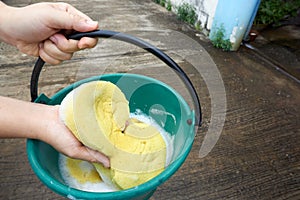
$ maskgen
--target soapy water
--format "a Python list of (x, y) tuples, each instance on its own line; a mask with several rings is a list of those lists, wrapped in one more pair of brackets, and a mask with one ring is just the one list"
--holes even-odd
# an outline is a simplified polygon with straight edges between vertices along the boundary
[[(62, 177), (65, 182), (69, 187), (85, 191), (92, 192), (109, 192), (118, 191), (118, 189), (109, 184), (107, 184), (100, 179), (96, 182), (92, 181), (87, 181), (83, 183), (79, 181), (72, 175), (67, 166), (67, 162), (68, 158), (62, 154), (59, 154), (59, 167), (60, 173)], [(130, 118), (134, 118), (140, 121), (153, 126), (158, 130), (165, 142), (166, 146), (166, 163), (165, 168), (171, 163), (173, 152), (174, 135), (172, 136), (168, 133), (160, 126), (157, 123), (154, 119), (146, 115), (139, 110), (136, 110), (136, 112), (130, 114)], [(79, 161), (77, 167), (80, 168), (79, 171), (89, 173), (97, 172), (95, 168), (91, 163), (84, 161)]]
[[(70, 187), (81, 190), (91, 192), (110, 192), (117, 191), (117, 189), (112, 187), (112, 186), (106, 184), (102, 181), (100, 180), (97, 182), (89, 182), (89, 181), (82, 183), (72, 176), (68, 168), (67, 167), (67, 161), (68, 157), (64, 156), (63, 154), (59, 154), (59, 169), (62, 177), (66, 184)], [(96, 170), (92, 164), (86, 161), (81, 161), (80, 165), (78, 167), (83, 170), (87, 172), (88, 171), (89, 172), (96, 171)]]

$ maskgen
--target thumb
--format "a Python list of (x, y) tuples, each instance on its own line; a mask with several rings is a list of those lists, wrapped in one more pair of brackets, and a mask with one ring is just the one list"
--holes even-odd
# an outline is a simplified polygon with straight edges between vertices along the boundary
[(55, 29), (60, 29), (73, 30), (81, 32), (85, 32), (94, 30), (98, 28), (98, 22), (91, 19), (90, 18), (79, 11), (72, 7), (72, 9), (69, 8), (66, 12), (66, 10), (56, 10), (56, 13), (51, 13), (51, 22), (50, 26)]
[(96, 21), (94, 21), (90, 19), (84, 19), (77, 17), (75, 17), (72, 23), (73, 23), (72, 25), (74, 30), (81, 32), (85, 32), (94, 30), (98, 28), (98, 22)]

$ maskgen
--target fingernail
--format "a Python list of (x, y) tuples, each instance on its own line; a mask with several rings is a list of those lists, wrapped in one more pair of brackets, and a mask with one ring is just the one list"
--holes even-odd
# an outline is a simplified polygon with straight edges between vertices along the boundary
[(93, 26), (93, 27), (98, 25), (98, 22), (96, 21), (90, 20), (86, 20), (86, 24), (90, 25), (88, 26)]

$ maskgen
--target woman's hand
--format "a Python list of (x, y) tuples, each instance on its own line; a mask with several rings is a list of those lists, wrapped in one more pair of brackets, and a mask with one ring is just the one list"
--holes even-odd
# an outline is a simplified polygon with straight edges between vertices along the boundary
[(101, 153), (91, 149), (85, 146), (77, 140), (67, 127), (65, 125), (59, 117), (59, 106), (52, 106), (48, 107), (46, 106), (49, 111), (48, 117), (44, 120), (43, 120), (45, 124), (44, 128), (45, 132), (40, 131), (37, 137), (41, 140), (46, 142), (52, 146), (57, 150), (70, 157), (73, 158), (84, 160), (91, 162), (98, 162), (102, 163), (105, 167), (109, 167), (109, 160), (106, 156)]
[(19, 8), (8, 6), (1, 2), (0, 3), (0, 39), (18, 48), (23, 53), (34, 56), (39, 56), (46, 62), (53, 64), (59, 64), (61, 61), (70, 59), (74, 52), (82, 49), (94, 47), (97, 43), (97, 39), (91, 38), (82, 38), (78, 41), (74, 40), (67, 40), (64, 34), (74, 31), (83, 32), (92, 31), (98, 28), (98, 22), (92, 20), (87, 16), (70, 5), (65, 3), (39, 3)]
[(106, 167), (110, 166), (109, 160), (106, 156), (99, 152), (86, 147), (81, 143), (80, 143), (59, 118), (58, 106), (52, 106), (34, 103), (27, 102), (0, 96), (0, 138), (28, 138), (41, 140), (49, 144), (62, 153), (73, 158), (85, 160), (91, 162), (95, 162), (102, 163)]
[[(85, 32), (94, 30), (98, 28), (98, 22), (93, 21), (87, 16), (68, 4), (64, 3), (39, 3), (20, 8), (11, 7), (6, 5), (0, 1), (0, 39), (7, 43), (15, 46), (24, 53), (35, 56), (39, 56), (46, 62), (53, 64), (57, 64), (64, 60), (70, 59), (75, 51), (82, 49), (94, 47), (97, 43), (97, 39), (91, 38), (81, 38), (79, 41), (75, 40), (67, 40), (64, 34), (74, 31)], [(41, 140), (51, 145), (59, 151), (67, 156), (92, 162), (102, 162), (104, 166), (109, 167), (109, 159), (101, 153), (84, 146), (74, 136), (59, 118), (58, 111), (58, 106), (51, 106), (32, 103), (17, 100), (5, 97), (0, 97), (0, 138), (29, 138)]]

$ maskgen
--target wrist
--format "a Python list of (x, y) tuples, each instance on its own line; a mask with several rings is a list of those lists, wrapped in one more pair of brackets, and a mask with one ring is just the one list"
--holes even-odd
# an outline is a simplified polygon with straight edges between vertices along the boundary
[(16, 8), (9, 6), (0, 1), (0, 41), (2, 41), (9, 44), (14, 45), (13, 42), (13, 41), (10, 36), (12, 33), (10, 29), (10, 27), (15, 25), (12, 17), (14, 15), (13, 12)]
[(36, 117), (36, 124), (34, 124), (32, 125), (36, 128), (33, 135), (34, 139), (37, 139), (47, 142), (52, 139), (52, 130), (55, 126), (55, 125), (61, 121), (59, 121), (58, 110), (58, 106), (53, 106), (41, 105), (41, 108), (38, 113), (40, 116), (41, 117)]
[(47, 121), (50, 117), (50, 116), (54, 115), (55, 111), (52, 111), (52, 106), (43, 105), (14, 99), (6, 97), (0, 97), (0, 137), (7, 138), (25, 138), (40, 139), (46, 129), (48, 124)]

